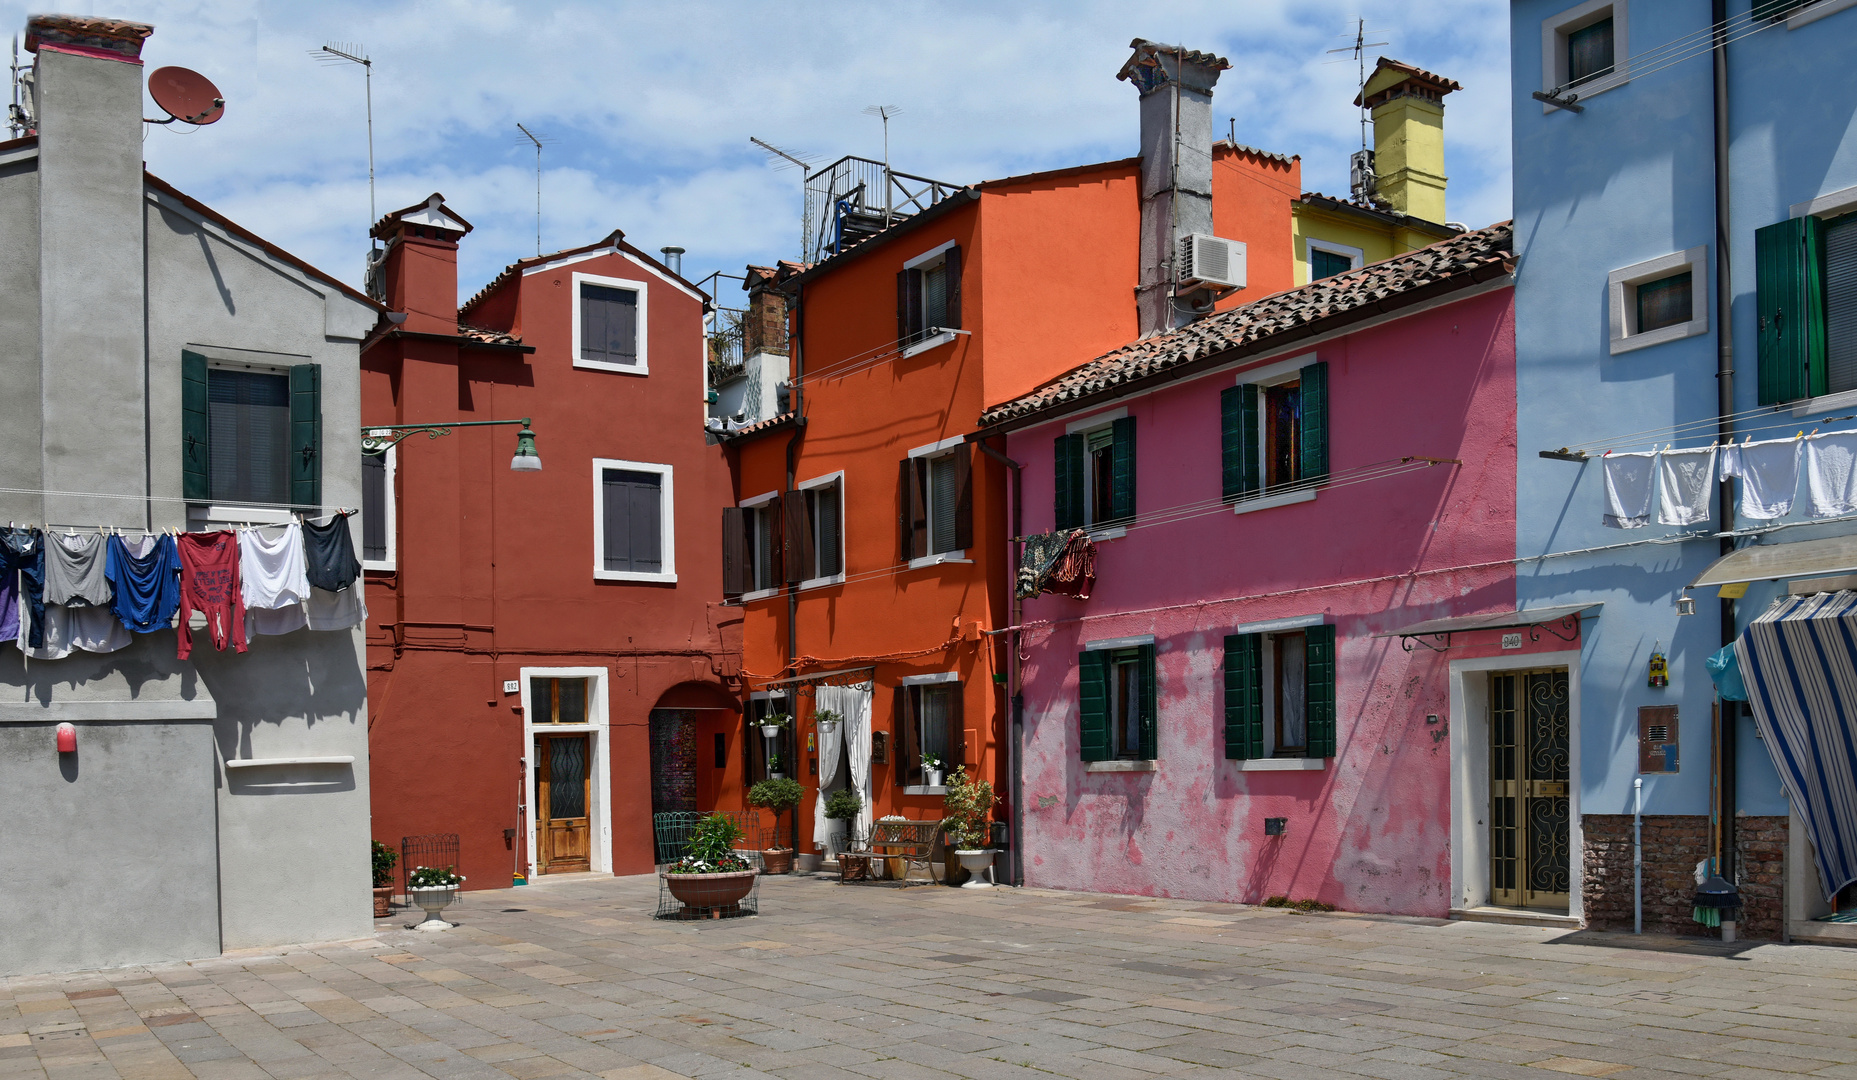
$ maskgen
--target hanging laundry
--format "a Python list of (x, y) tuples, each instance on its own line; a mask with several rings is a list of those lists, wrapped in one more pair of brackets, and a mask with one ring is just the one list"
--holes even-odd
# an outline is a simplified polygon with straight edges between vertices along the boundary
[[(38, 646), (30, 645), (21, 634), (18, 647), (29, 660), (55, 660), (67, 658), (74, 651), (105, 653), (117, 651), (132, 643), (133, 637), (111, 608), (86, 605), (72, 606), (45, 603), (43, 610), (41, 642)], [(23, 598), (19, 607), (26, 607)]]
[(19, 575), (21, 606), (15, 617), (21, 623), (20, 636), (21, 648), (39, 647), (43, 644), (44, 586), (43, 534), (37, 529), (10, 527), (0, 532), (0, 558), (4, 558), (8, 575), (16, 571)]
[(1623, 529), (1643, 527), (1649, 524), (1655, 471), (1654, 455), (1649, 452), (1611, 453), (1602, 458), (1605, 493), (1605, 510), (1602, 523), (1609, 527)]
[(247, 651), (237, 535), (229, 530), (198, 534), (183, 534), (176, 543), (182, 566), (178, 631), (178, 658), (190, 657), (192, 642), (191, 614), (197, 610), (206, 616), (208, 634), (215, 648), (223, 652), (229, 639), (239, 653)]
[(1857, 431), (1809, 436), (1805, 441), (1807, 485), (1810, 502), (1809, 513), (1811, 517), (1835, 517), (1857, 512)]
[(1017, 576), (1016, 596), (1021, 599), (1030, 599), (1039, 595), (1047, 578), (1066, 546), (1067, 533), (1053, 531), (1025, 537), (1022, 544), (1021, 561)]
[[(19, 595), (19, 567), (11, 556), (3, 538), (0, 538), (0, 641), (17, 639), (20, 622), (19, 606), (17, 602)], [(13, 530), (0, 530), (0, 532), (10, 532)]]
[(1738, 477), (1742, 480), (1738, 515), (1751, 520), (1768, 520), (1781, 517), (1790, 512), (1795, 498), (1803, 440), (1793, 438), (1749, 443), (1725, 448), (1720, 455), (1720, 478)]
[(108, 607), (113, 599), (107, 576), (107, 539), (100, 533), (81, 535), (54, 532), (45, 534), (45, 603), (75, 607), (89, 606)]
[(303, 526), (304, 542), (307, 558), (307, 577), (310, 585), (331, 592), (345, 591), (360, 574), (361, 566), (355, 555), (347, 513), (336, 513), (325, 525), (306, 520)]
[(283, 526), (279, 535), (267, 537), (263, 528), (240, 529), (238, 534), (241, 588), (246, 614), (247, 641), (255, 635), (281, 635), (303, 628), (307, 623), (304, 605), (311, 591), (307, 575), (303, 531), (295, 522)]
[(1094, 584), (1094, 545), (1085, 530), (1077, 529), (1066, 532), (1049, 532), (1025, 538), (1016, 586), (1018, 598), (1027, 599), (1048, 591), (1087, 599)]
[(332, 631), (349, 629), (364, 622), (368, 615), (363, 596), (365, 589), (348, 588), (338, 593), (312, 587), (304, 608), (308, 628), (317, 631)]
[(1713, 499), (1717, 469), (1717, 447), (1665, 451), (1657, 454), (1660, 495), (1657, 521), (1666, 525), (1690, 525), (1710, 522), (1713, 515)]
[(112, 609), (120, 623), (135, 633), (148, 633), (170, 628), (179, 604), (180, 566), (176, 544), (171, 536), (156, 533), (131, 542), (120, 536), (112, 536), (109, 541), (106, 571), (114, 592)]

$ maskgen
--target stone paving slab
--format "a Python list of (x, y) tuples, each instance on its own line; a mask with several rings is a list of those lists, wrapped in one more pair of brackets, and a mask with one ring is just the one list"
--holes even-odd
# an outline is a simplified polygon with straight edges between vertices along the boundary
[(817, 875), (763, 880), (760, 916), (723, 921), (655, 921), (656, 879), (579, 876), (470, 895), (450, 932), (406, 931), (411, 914), (380, 922), (373, 939), (230, 954), (200, 962), (0, 980), (0, 1080), (349, 1080), (546, 1080), (599, 1077), (605, 1080), (904, 1080), (951, 1076), (982, 1080), (1219, 1080), (1236, 1077), (1443, 1080), (1465, 1076), (1506, 1078), (1857, 1077), (1857, 952), (1822, 946), (1751, 945), (1343, 913), (1313, 914), (1178, 901), (1027, 890), (858, 887)]

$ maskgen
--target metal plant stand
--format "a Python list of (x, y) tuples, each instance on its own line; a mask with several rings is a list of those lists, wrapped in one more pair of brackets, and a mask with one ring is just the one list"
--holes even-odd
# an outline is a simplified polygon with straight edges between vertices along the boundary
[[(698, 811), (674, 811), (653, 814), (653, 829), (657, 861), (660, 869), (683, 858), (687, 851), (690, 837), (697, 824), (711, 814)], [(671, 895), (663, 874), (659, 875), (660, 886), (655, 917), (677, 919), (704, 918), (727, 918), (758, 913), (759, 876), (747, 895), (735, 903), (715, 908), (689, 908)], [(742, 829), (745, 838), (740, 842), (754, 846), (737, 850), (755, 871), (762, 871), (764, 866), (760, 848), (767, 846), (769, 830), (762, 829), (759, 811), (718, 811)]]

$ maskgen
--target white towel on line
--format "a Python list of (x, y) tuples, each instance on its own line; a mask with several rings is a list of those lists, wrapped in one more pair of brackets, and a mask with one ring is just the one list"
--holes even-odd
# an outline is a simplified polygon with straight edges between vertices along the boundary
[(1857, 431), (1810, 436), (1805, 441), (1806, 472), (1810, 505), (1809, 512), (1811, 517), (1837, 517), (1857, 512)]
[(1602, 460), (1605, 490), (1605, 513), (1602, 521), (1608, 527), (1624, 529), (1642, 527), (1649, 524), (1655, 472), (1655, 457), (1649, 452), (1607, 454)]
[(1713, 510), (1712, 503), (1717, 466), (1717, 447), (1663, 451), (1658, 456), (1658, 471), (1661, 490), (1659, 502), (1658, 522), (1667, 525), (1690, 525), (1710, 522)]
[(1738, 516), (1752, 520), (1769, 520), (1785, 516), (1790, 512), (1795, 498), (1803, 440), (1790, 438), (1755, 442), (1725, 448), (1720, 455), (1720, 476), (1724, 479), (1738, 476), (1742, 482)]

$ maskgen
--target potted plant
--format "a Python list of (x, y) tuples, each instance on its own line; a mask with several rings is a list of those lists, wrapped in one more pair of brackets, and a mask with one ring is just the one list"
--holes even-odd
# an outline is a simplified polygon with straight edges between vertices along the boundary
[(754, 784), (750, 789), (747, 800), (750, 805), (770, 809), (775, 813), (775, 846), (763, 851), (764, 871), (769, 874), (788, 874), (792, 868), (794, 850), (779, 843), (781, 815), (797, 806), (805, 793), (797, 780), (775, 777)]
[(764, 737), (772, 739), (778, 736), (780, 732), (790, 726), (791, 719), (788, 714), (771, 714), (756, 721)]
[(390, 916), (394, 877), (393, 870), (399, 855), (382, 842), (375, 840), (372, 844), (372, 867), (374, 916), (378, 918)]
[(944, 777), (944, 769), (942, 759), (936, 755), (925, 753), (921, 758), (926, 787), (938, 787), (943, 785)]
[(832, 792), (826, 799), (824, 814), (828, 822), (827, 833), (827, 846), (834, 858), (846, 849), (851, 822), (857, 818), (863, 807), (863, 801), (859, 793), (848, 788)]
[(455, 900), (458, 887), (465, 881), (465, 877), (456, 873), (452, 867), (436, 868), (420, 866), (415, 868), (408, 879), (408, 891), (414, 903), (426, 912), (427, 919), (412, 928), (420, 930), (448, 930), (452, 925), (441, 918), (440, 913)]
[(816, 709), (814, 713), (814, 720), (816, 728), (822, 733), (830, 733), (836, 729), (843, 717), (837, 712), (830, 709)]
[(733, 849), (744, 833), (735, 822), (721, 814), (710, 814), (693, 828), (685, 856), (667, 867), (661, 876), (670, 893), (687, 909), (703, 910), (724, 908), (736, 904), (753, 888), (756, 872), (745, 857)]
[(964, 766), (957, 769), (948, 782), (944, 802), (947, 816), (943, 820), (945, 841), (958, 860), (960, 865), (970, 876), (963, 888), (984, 888), (992, 885), (980, 876), (991, 866), (995, 853), (988, 845), (991, 838), (990, 814), (995, 802), (995, 793), (989, 781), (970, 777)]

